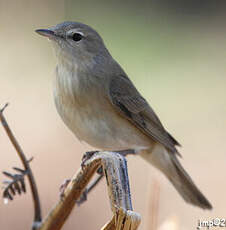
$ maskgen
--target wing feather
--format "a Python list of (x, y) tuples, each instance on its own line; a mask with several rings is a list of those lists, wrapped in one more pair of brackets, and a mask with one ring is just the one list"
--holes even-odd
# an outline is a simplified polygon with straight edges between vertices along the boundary
[(123, 116), (134, 124), (138, 128), (148, 136), (152, 138), (156, 141), (164, 145), (166, 148), (175, 153), (178, 153), (175, 146), (180, 144), (164, 129), (164, 128), (159, 119), (153, 110), (144, 98), (142, 97), (128, 77), (120, 75), (112, 78), (109, 88), (109, 94), (111, 102), (117, 111)]

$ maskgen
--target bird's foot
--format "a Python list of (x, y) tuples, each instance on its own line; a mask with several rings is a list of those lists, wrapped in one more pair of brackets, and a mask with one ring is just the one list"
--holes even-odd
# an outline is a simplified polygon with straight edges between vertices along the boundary
[(87, 152), (83, 155), (82, 160), (81, 167), (84, 168), (86, 161), (90, 159), (94, 154), (98, 152), (99, 151), (90, 151), (88, 152)]

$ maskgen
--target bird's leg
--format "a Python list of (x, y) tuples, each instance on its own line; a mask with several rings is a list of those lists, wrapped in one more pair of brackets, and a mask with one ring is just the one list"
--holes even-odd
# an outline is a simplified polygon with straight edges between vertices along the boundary
[(112, 152), (116, 152), (125, 157), (128, 155), (133, 155), (137, 154), (135, 150), (133, 149), (129, 149), (125, 150), (115, 151)]

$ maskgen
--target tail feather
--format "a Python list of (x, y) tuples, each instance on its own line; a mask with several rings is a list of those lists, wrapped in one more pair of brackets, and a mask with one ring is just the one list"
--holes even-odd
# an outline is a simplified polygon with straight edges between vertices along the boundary
[(197, 187), (194, 183), (191, 178), (188, 174), (183, 168), (177, 158), (174, 155), (170, 158), (172, 158), (172, 162), (175, 168), (178, 178), (176, 179), (172, 178), (172, 180), (169, 176), (169, 179), (177, 190), (179, 192), (186, 202), (187, 202), (200, 207), (204, 209), (212, 209), (212, 205), (210, 203)]
[(176, 189), (186, 202), (204, 209), (212, 209), (212, 205), (210, 203), (201, 192), (194, 183), (191, 178), (181, 165), (175, 154), (168, 152), (162, 145), (158, 144), (154, 147), (154, 148), (151, 153), (142, 153), (142, 155), (141, 156), (151, 163), (157, 168), (164, 173), (167, 178), (169, 179)]

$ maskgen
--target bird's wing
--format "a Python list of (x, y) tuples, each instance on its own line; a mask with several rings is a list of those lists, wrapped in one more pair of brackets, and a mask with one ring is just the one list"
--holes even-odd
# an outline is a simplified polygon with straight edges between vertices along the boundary
[(164, 128), (159, 119), (153, 110), (144, 98), (142, 97), (128, 77), (120, 75), (112, 78), (109, 87), (109, 95), (111, 102), (116, 110), (123, 116), (127, 119), (148, 136), (160, 143), (164, 145), (166, 148), (175, 153), (178, 153), (175, 147), (176, 145), (180, 145)]

